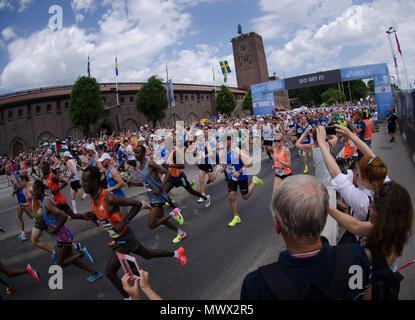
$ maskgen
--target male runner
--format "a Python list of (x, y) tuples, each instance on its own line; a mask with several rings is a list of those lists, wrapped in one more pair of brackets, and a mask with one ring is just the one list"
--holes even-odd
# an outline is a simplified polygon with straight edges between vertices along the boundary
[(76, 161), (75, 160), (69, 151), (67, 151), (63, 153), (63, 155), (64, 161), (67, 168), (68, 174), (69, 175), (68, 179), (70, 182), (70, 186), (71, 190), (70, 194), (73, 212), (77, 215), (76, 196), (77, 194), (79, 198), (82, 202), (85, 198), (80, 183), (80, 179), (77, 173), (78, 172), (77, 167)]
[[(98, 218), (101, 224), (109, 233), (116, 243), (113, 247), (113, 252), (106, 266), (105, 274), (125, 299), (129, 299), (129, 295), (123, 290), (121, 281), (117, 274), (120, 264), (116, 254), (118, 252), (125, 254), (134, 253), (146, 259), (150, 259), (160, 257), (173, 257), (184, 266), (187, 260), (184, 254), (184, 249), (180, 248), (174, 252), (156, 249), (148, 249), (139, 242), (132, 231), (128, 226), (131, 221), (142, 208), (142, 202), (131, 198), (122, 198), (107, 191), (100, 186), (100, 173), (97, 168), (92, 167), (88, 167), (84, 172), (82, 176), (82, 185), (86, 193), (90, 195), (91, 201), (92, 212), (87, 212), (81, 215), (81, 219), (89, 220)], [(125, 218), (119, 207), (125, 207), (131, 205), (131, 209)]]
[(22, 217), (23, 211), (27, 214), (30, 219), (34, 219), (30, 211), (28, 206), (28, 202), (24, 194), (23, 189), (23, 185), (20, 183), (19, 178), (16, 172), (12, 172), (10, 176), (11, 177), (12, 189), (13, 187), (12, 198), (15, 194), (17, 196), (18, 206), (18, 218), (20, 225), (21, 230), (21, 234), (17, 238), (22, 241), (28, 240), (27, 239), (25, 232), (23, 216)]
[[(32, 276), (39, 282), (40, 282), (40, 278), (38, 274), (34, 268), (33, 268), (29, 263), (25, 269), (11, 269), (7, 268), (4, 264), (0, 262), (0, 272), (4, 273), (6, 276), (10, 278), (28, 274)], [(12, 295), (15, 290), (15, 289), (1, 278), (0, 279), (0, 283), (1, 283), (6, 286), (6, 295)]]
[[(188, 235), (185, 232), (179, 229), (168, 220), (172, 217), (181, 225), (183, 225), (184, 221), (179, 208), (176, 207), (168, 197), (166, 190), (164, 189), (170, 176), (170, 171), (160, 166), (149, 158), (145, 156), (146, 152), (146, 148), (140, 145), (135, 150), (135, 155), (140, 164), (139, 166), (140, 174), (140, 182), (129, 182), (129, 186), (143, 186), (147, 188), (147, 192), (150, 202), (151, 209), (148, 222), (149, 229), (153, 229), (163, 224), (170, 229), (177, 232), (177, 236), (173, 239), (172, 243), (178, 243)], [(167, 201), (173, 208), (169, 215), (164, 215), (163, 207)], [(160, 174), (164, 175), (163, 181), (161, 181)]]
[(40, 201), (43, 218), (48, 227), (48, 232), (53, 235), (54, 235), (57, 243), (55, 248), (57, 264), (63, 268), (73, 264), (82, 269), (90, 273), (90, 275), (87, 279), (90, 283), (102, 277), (100, 272), (89, 267), (78, 259), (83, 258), (91, 264), (94, 263), (86, 247), (80, 248), (80, 252), (73, 254), (72, 245), (73, 240), (72, 233), (66, 225), (67, 215), (55, 205), (53, 201), (46, 196), (45, 191), (47, 188), (40, 180), (36, 180), (33, 187), (34, 199)]
[(234, 219), (227, 225), (232, 227), (241, 222), (237, 207), (236, 195), (236, 191), (239, 185), (241, 195), (244, 200), (248, 200), (252, 194), (256, 184), (262, 185), (263, 184), (262, 180), (255, 176), (253, 177), (253, 181), (248, 187), (248, 176), (244, 172), (247, 168), (251, 166), (252, 162), (246, 154), (242, 150), (237, 147), (232, 147), (231, 137), (227, 136), (226, 158), (227, 164), (221, 171), (226, 173), (228, 188), (228, 196)]

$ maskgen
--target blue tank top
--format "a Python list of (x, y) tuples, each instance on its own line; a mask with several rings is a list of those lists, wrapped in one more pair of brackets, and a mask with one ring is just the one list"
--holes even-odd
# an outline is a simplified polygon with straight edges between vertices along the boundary
[(160, 187), (162, 183), (161, 179), (158, 174), (154, 177), (149, 173), (148, 166), (149, 162), (151, 161), (149, 157), (146, 157), (147, 161), (144, 168), (142, 169), (140, 173), (140, 180), (143, 184), (144, 186), (147, 190), (147, 194), (149, 198), (151, 204), (164, 203), (168, 201), (168, 197), (167, 192), (163, 189), (160, 195), (156, 195), (152, 193), (153, 191), (154, 190)]
[(248, 179), (248, 176), (244, 173), (240, 174), (238, 178), (236, 180), (232, 175), (233, 173), (240, 170), (243, 166), (244, 165), (241, 159), (235, 157), (234, 148), (232, 148), (230, 153), (227, 153), (227, 164), (226, 169), (225, 169), (229, 180), (238, 181), (244, 180)]
[(45, 196), (42, 203), (42, 208), (43, 218), (45, 222), (48, 226), (56, 227), (58, 223), (59, 222), (58, 217), (50, 217), (47, 215), (46, 214), (44, 206), (45, 204), (45, 200), (48, 199), (55, 205), (55, 202), (51, 199), (49, 197)]
[[(116, 185), (117, 183), (116, 179), (110, 178), (110, 173), (113, 167), (114, 166), (111, 166), (108, 171), (106, 175), (106, 178), (108, 185), (110, 188)], [(122, 189), (118, 189), (116, 190), (110, 191), (114, 194), (119, 196), (123, 198), (125, 198), (125, 195)]]

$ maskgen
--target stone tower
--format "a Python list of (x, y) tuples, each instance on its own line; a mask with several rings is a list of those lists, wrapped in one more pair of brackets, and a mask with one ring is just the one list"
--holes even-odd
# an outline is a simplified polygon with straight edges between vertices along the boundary
[(261, 36), (254, 32), (249, 32), (251, 33), (241, 35), (232, 39), (231, 41), (233, 46), (234, 61), (235, 65), (238, 87), (244, 89), (248, 89), (251, 85), (263, 82), (269, 81), (269, 77), (268, 70), (263, 42)]

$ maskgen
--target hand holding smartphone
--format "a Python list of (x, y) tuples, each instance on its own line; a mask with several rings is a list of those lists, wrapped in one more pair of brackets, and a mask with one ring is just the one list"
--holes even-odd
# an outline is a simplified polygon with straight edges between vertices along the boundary
[(136, 279), (140, 279), (139, 268), (138, 266), (135, 258), (129, 255), (123, 254), (116, 252), (118, 258), (124, 273), (124, 274), (128, 274), (130, 276), (135, 278)]

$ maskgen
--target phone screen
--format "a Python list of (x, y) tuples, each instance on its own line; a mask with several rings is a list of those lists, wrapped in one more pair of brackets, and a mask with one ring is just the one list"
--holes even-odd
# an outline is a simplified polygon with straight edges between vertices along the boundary
[(140, 277), (140, 275), (134, 262), (130, 260), (125, 260), (128, 261), (129, 266), (133, 274), (134, 275), (138, 277)]
[(334, 127), (326, 127), (326, 134), (329, 135), (335, 135), (336, 133), (336, 128)]

